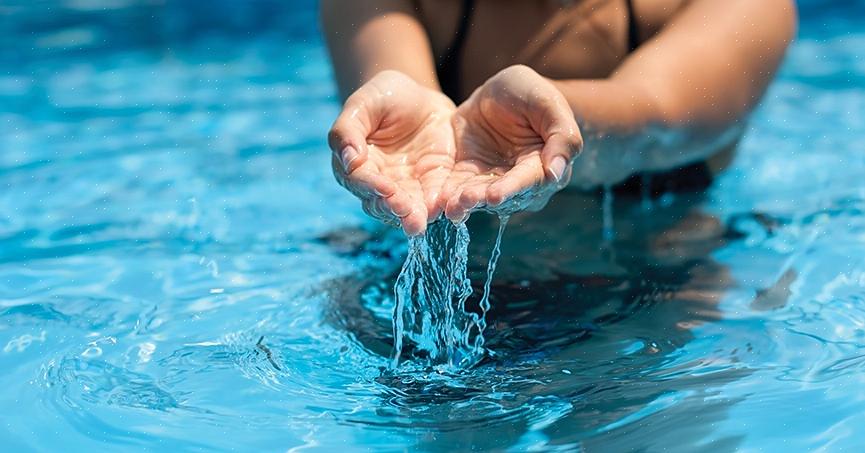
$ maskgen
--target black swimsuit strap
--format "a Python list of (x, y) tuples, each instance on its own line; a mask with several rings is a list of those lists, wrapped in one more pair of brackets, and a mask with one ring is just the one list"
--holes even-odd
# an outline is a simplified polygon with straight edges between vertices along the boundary
[(640, 45), (638, 25), (636, 16), (633, 4), (633, 0), (625, 0), (626, 4), (628, 20), (628, 53), (634, 52)]
[(440, 84), (444, 93), (455, 99), (460, 95), (461, 91), (460, 75), (461, 71), (461, 59), (465, 43), (470, 27), (475, 5), (475, 0), (463, 0), (460, 19), (454, 39), (446, 51), (438, 61), (436, 65)]
[[(458, 98), (461, 93), (460, 75), (461, 71), (461, 59), (466, 39), (470, 30), (471, 21), (475, 7), (475, 0), (463, 0), (460, 19), (454, 39), (446, 51), (437, 62), (436, 66), (440, 84), (443, 92), (459, 102)], [(628, 28), (628, 53), (634, 52), (640, 45), (639, 31), (637, 19), (632, 0), (625, 0), (627, 12)]]

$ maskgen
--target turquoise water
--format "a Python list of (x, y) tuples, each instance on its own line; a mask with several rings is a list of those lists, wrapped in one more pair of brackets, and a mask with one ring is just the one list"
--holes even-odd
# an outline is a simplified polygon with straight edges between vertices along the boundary
[[(861, 2), (810, 2), (803, 5), (801, 36), (755, 117), (731, 167), (707, 191), (612, 198), (609, 220), (615, 231), (604, 240), (602, 196), (562, 191), (543, 212), (510, 218), (490, 295), (483, 346), (490, 351), (473, 368), (453, 373), (410, 367), (391, 370), (393, 287), (409, 246), (403, 236), (366, 218), (355, 200), (332, 180), (324, 136), (338, 108), (310, 2), (195, 3), (79, 0), (74, 2), (10, 1), (0, 7), (0, 221), (0, 442), (3, 451), (58, 450), (411, 450), (670, 451), (857, 451), (865, 442), (865, 149), (865, 33), (860, 24), (865, 8)], [(466, 305), (477, 312), (499, 219), (479, 214), (471, 218), (468, 272), (474, 289)]]

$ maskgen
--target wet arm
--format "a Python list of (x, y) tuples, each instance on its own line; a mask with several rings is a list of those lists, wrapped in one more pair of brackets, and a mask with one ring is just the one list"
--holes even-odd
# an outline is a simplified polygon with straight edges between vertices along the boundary
[(666, 169), (708, 157), (738, 140), (742, 130), (743, 119), (758, 102), (778, 67), (785, 51), (795, 32), (796, 21), (794, 8), (790, 0), (692, 0), (664, 29), (630, 56), (613, 75), (603, 80), (562, 80), (554, 82), (567, 98), (581, 126), (586, 142), (585, 155), (575, 162), (575, 180), (587, 186), (614, 183), (635, 172)]
[(345, 98), (364, 83), (383, 70), (397, 70), (407, 75), (422, 85), (433, 89), (440, 90), (435, 71), (434, 60), (428, 37), (410, 0), (320, 0), (320, 13), (326, 39), (331, 55), (341, 95)]

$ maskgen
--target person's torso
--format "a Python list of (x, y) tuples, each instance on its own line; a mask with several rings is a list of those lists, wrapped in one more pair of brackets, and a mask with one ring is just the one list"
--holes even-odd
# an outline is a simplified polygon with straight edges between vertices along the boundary
[(478, 0), (467, 2), (463, 0), (417, 0), (423, 24), (427, 30), (437, 60), (442, 59), (454, 43), (466, 3), (473, 3), (473, 11), (465, 12), (470, 17), (456, 66), (459, 87), (456, 93), (448, 93), (458, 100), (464, 99), (471, 91), (500, 70), (515, 64), (525, 64), (547, 77), (559, 79), (578, 78), (601, 78), (610, 76), (629, 53), (629, 40), (635, 25), (637, 42), (647, 41), (671, 20), (687, 0), (630, 0), (634, 14), (632, 25), (626, 0)]
[[(514, 64), (526, 64), (544, 76), (557, 79), (588, 79), (609, 77), (638, 45), (650, 39), (670, 22), (689, 0), (505, 0), (415, 0), (428, 33), (437, 62), (444, 89), (457, 103), (469, 96), (473, 90), (498, 71)], [(656, 196), (669, 191), (700, 190), (710, 185), (714, 174), (727, 166), (735, 146), (730, 146), (708, 160), (670, 171), (656, 173), (649, 179), (636, 174), (616, 186), (620, 193), (649, 193)], [(462, 37), (458, 38), (463, 14), (468, 15)], [(443, 66), (441, 61), (447, 56), (454, 60)], [(460, 47), (455, 54), (452, 47), (456, 42)], [(472, 5), (473, 11), (464, 11), (467, 5)], [(442, 74), (443, 69), (454, 74)]]

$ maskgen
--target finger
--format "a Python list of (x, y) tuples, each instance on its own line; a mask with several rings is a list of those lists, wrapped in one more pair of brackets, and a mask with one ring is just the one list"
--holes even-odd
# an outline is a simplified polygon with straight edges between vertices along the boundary
[(391, 212), (396, 216), (400, 218), (404, 218), (410, 214), (417, 208), (416, 204), (417, 204), (409, 194), (403, 191), (398, 191), (387, 197), (382, 197), (384, 203)]
[(407, 236), (414, 236), (422, 234), (425, 232), (427, 224), (427, 217), (426, 210), (421, 204), (416, 204), (410, 213), (401, 219), (402, 228)]
[(396, 227), (400, 226), (400, 219), (394, 215), (385, 204), (383, 198), (378, 197), (363, 200), (362, 205), (364, 212), (371, 217), (381, 221), (389, 225)]
[(435, 208), (434, 212), (444, 213), (447, 218), (446, 207), (448, 203), (455, 195), (459, 195), (461, 189), (474, 174), (464, 171), (454, 170), (446, 179), (439, 192), (438, 197), (435, 203)]
[(333, 124), (328, 135), (328, 144), (347, 174), (351, 173), (366, 162), (368, 155), (366, 138), (372, 133), (372, 125), (377, 123), (373, 117), (375, 113), (370, 111), (363, 99), (363, 93), (359, 91), (347, 100), (342, 111)]
[(548, 179), (560, 185), (567, 184), (570, 173), (570, 166), (573, 158), (581, 152), (582, 146), (582, 140), (578, 132), (571, 131), (567, 133), (554, 133), (547, 138), (541, 152), (541, 156)]
[(374, 196), (364, 200), (364, 209), (367, 214), (394, 226), (401, 226), (407, 235), (417, 235), (422, 233), (426, 230), (427, 216), (425, 206), (410, 195), (403, 191), (398, 191), (387, 197), (379, 196)]
[(454, 222), (463, 222), (470, 212), (470, 211), (484, 204), (487, 184), (483, 183), (477, 183), (465, 186), (449, 200), (445, 209), (445, 215)]
[(564, 97), (553, 86), (551, 89), (556, 92), (539, 100), (542, 113), (540, 121), (532, 126), (543, 138), (545, 144), (541, 152), (541, 156), (548, 178), (558, 183), (565, 180), (567, 169), (573, 159), (582, 151), (583, 142), (579, 127), (576, 122), (573, 112)]
[(459, 198), (461, 194), (462, 188), (456, 188), (445, 202), (444, 213), (446, 218), (447, 218), (454, 222), (461, 222), (464, 218), (464, 213), (459, 208)]
[(488, 187), (485, 196), (487, 203), (490, 207), (495, 207), (514, 196), (522, 192), (537, 186), (544, 182), (544, 172), (540, 160), (536, 158), (521, 161)]
[(444, 210), (444, 208), (440, 200), (440, 189), (438, 190), (428, 190), (424, 195), (424, 202), (427, 213), (428, 222), (434, 221), (440, 217)]
[(436, 209), (440, 209), (443, 213), (448, 202), (453, 196), (453, 195), (458, 193), (463, 181), (457, 181), (450, 177), (445, 182), (441, 188), (436, 203)]
[(366, 162), (348, 175), (338, 161), (338, 157), (334, 155), (333, 160), (334, 172), (339, 183), (361, 199), (369, 198), (374, 196), (385, 197), (389, 197), (397, 192), (397, 185), (389, 178), (383, 175), (371, 163)]
[(416, 199), (406, 191), (398, 191), (389, 197), (383, 198), (383, 203), (392, 214), (397, 217), (405, 233), (410, 236), (418, 235), (425, 231), (427, 223), (427, 211), (426, 207), (422, 201)]
[(569, 169), (572, 159), (581, 152), (583, 145), (583, 140), (572, 111), (564, 100), (560, 98), (553, 98), (548, 109), (548, 118), (542, 133), (545, 143), (541, 152), (541, 156), (548, 178), (560, 185), (566, 184), (570, 174)]
[(423, 192), (423, 200), (427, 210), (428, 221), (432, 222), (440, 217), (444, 209), (444, 203), (442, 202), (447, 200), (441, 197), (444, 192), (446, 183), (448, 183), (450, 170), (449, 168), (440, 168), (425, 173), (420, 179), (421, 185)]

